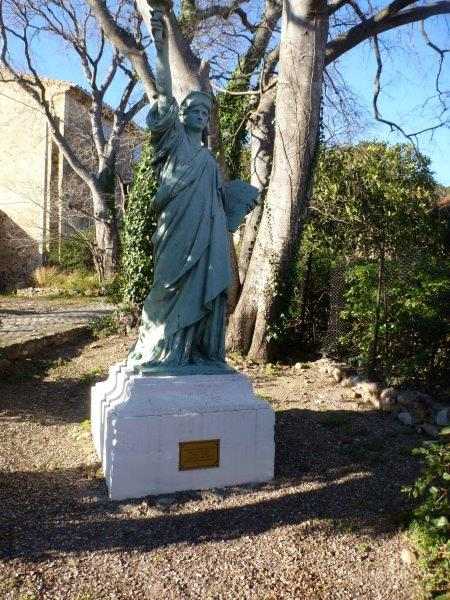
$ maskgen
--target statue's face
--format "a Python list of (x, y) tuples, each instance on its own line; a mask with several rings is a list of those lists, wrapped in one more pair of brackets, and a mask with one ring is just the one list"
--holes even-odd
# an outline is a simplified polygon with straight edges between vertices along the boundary
[(194, 131), (203, 131), (206, 127), (208, 123), (209, 117), (209, 111), (206, 107), (201, 104), (193, 104), (193, 105), (184, 110), (183, 120), (185, 127)]

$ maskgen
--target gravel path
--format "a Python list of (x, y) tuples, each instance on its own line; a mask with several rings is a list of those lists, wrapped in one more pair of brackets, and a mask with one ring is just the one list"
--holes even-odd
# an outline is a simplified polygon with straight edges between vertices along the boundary
[(113, 310), (113, 306), (104, 301), (81, 298), (63, 300), (59, 299), (50, 300), (45, 298), (23, 299), (12, 297), (0, 298), (0, 348), (36, 339), (72, 329), (82, 325), (86, 325), (94, 319), (110, 314)]
[(249, 370), (259, 394), (269, 397), (277, 413), (276, 440), (276, 478), (271, 484), (189, 493), (134, 501), (110, 502), (91, 446), (87, 423), (89, 387), (111, 363), (123, 357), (131, 340), (114, 335), (104, 340), (71, 346), (28, 364), (0, 384), (0, 596), (1, 600), (212, 599), (411, 600), (418, 597), (417, 565), (405, 565), (399, 556), (408, 543), (400, 529), (406, 503), (399, 488), (414, 479), (417, 467), (409, 453), (419, 438), (388, 416), (354, 403), (350, 391), (333, 385), (312, 362), (298, 374), (288, 369), (261, 372), (257, 367)]

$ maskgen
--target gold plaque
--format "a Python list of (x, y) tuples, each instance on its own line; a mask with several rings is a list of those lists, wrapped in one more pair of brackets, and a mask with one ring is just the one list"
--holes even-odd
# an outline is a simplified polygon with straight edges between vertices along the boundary
[(220, 453), (220, 439), (214, 439), (212, 440), (207, 440), (183, 442), (179, 442), (179, 470), (184, 470), (199, 469), (219, 467)]

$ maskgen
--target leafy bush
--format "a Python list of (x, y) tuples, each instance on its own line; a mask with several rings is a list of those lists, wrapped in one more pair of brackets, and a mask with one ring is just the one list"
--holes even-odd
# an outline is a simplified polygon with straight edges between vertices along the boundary
[(137, 316), (130, 305), (126, 304), (118, 304), (112, 313), (94, 319), (91, 323), (91, 329), (94, 335), (99, 338), (113, 335), (119, 333), (123, 334), (128, 333), (131, 329), (137, 325)]
[(90, 271), (94, 271), (94, 263), (90, 247), (95, 241), (95, 230), (92, 228), (70, 236), (61, 240), (59, 249), (55, 248), (51, 249), (49, 256), (49, 264), (58, 265), (63, 269), (69, 271), (73, 270)]
[(119, 304), (122, 302), (123, 294), (124, 280), (123, 275), (119, 272), (114, 278), (109, 281), (104, 283), (102, 290), (103, 295), (104, 295), (114, 304)]
[(151, 287), (153, 276), (153, 251), (151, 239), (156, 227), (156, 217), (152, 203), (157, 186), (157, 179), (152, 166), (152, 151), (149, 141), (144, 145), (142, 154), (135, 170), (132, 189), (129, 195), (123, 229), (122, 244), (123, 300), (138, 306), (142, 305)]
[(117, 312), (112, 314), (102, 316), (95, 319), (91, 322), (91, 326), (92, 334), (97, 338), (102, 338), (114, 335), (120, 332), (120, 325), (118, 316)]
[(447, 308), (450, 304), (450, 262), (429, 257), (416, 260), (412, 256), (409, 265), (386, 260), (384, 277), (386, 281), (383, 291), (383, 301), (379, 317), (378, 342), (377, 353), (373, 356), (373, 331), (377, 318), (378, 294), (378, 268), (376, 263), (366, 262), (349, 266), (346, 275), (345, 307), (339, 314), (348, 330), (340, 339), (339, 346), (342, 354), (364, 366), (370, 366), (369, 361), (374, 357), (378, 372), (387, 376), (391, 383), (399, 384), (413, 380), (418, 383), (429, 384), (431, 379), (445, 381), (449, 376), (449, 348), (446, 342), (450, 333), (450, 326), (446, 320)]
[[(448, 376), (448, 340), (450, 336), (450, 325), (445, 316), (450, 300), (449, 264), (446, 256), (444, 223), (436, 210), (437, 187), (431, 176), (427, 159), (417, 154), (408, 146), (389, 146), (379, 143), (365, 143), (354, 147), (323, 149), (319, 156), (316, 173), (311, 214), (304, 232), (298, 264), (298, 276), (300, 283), (291, 306), (290, 323), (292, 328), (300, 327), (303, 340), (325, 343), (328, 351), (334, 351), (347, 360), (366, 367), (394, 384), (412, 380), (426, 383)], [(334, 327), (332, 340), (329, 325)]]
[(308, 224), (304, 232), (292, 279), (296, 282), (294, 286), (285, 325), (287, 334), (286, 344), (290, 340), (293, 345), (297, 345), (307, 352), (315, 351), (320, 345), (324, 345), (330, 314), (330, 277), (337, 264), (331, 253), (323, 246), (315, 241), (315, 228)]
[[(223, 150), (227, 172), (230, 179), (241, 178), (246, 180), (249, 176), (250, 170), (249, 165), (250, 163), (248, 150), (245, 149), (245, 145), (248, 139), (248, 133), (245, 126), (246, 116), (249, 112), (250, 104), (249, 96), (223, 93), (218, 96), (218, 111)], [(246, 90), (248, 85), (248, 77), (238, 73), (233, 80), (228, 83), (227, 90), (232, 92)]]
[[(424, 462), (424, 469), (413, 486), (403, 489), (418, 503), (413, 513), (413, 520), (410, 527), (411, 538), (419, 553), (419, 563), (424, 573), (423, 582), (427, 598), (446, 597), (450, 592), (450, 444), (442, 442), (427, 443), (412, 452), (421, 457)], [(446, 437), (450, 432), (450, 428), (445, 428), (442, 433)]]

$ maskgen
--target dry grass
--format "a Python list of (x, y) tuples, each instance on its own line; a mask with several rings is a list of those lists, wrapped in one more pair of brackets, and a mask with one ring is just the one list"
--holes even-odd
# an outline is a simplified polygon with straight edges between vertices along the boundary
[(99, 288), (99, 282), (95, 273), (80, 270), (76, 270), (69, 272), (64, 271), (54, 266), (43, 266), (37, 268), (33, 274), (33, 278), (38, 287), (56, 290), (63, 294), (66, 293), (70, 295), (81, 294), (85, 294), (94, 295), (98, 294)]
[(59, 273), (59, 269), (55, 266), (39, 266), (33, 273), (33, 279), (38, 287), (53, 287), (55, 279)]

